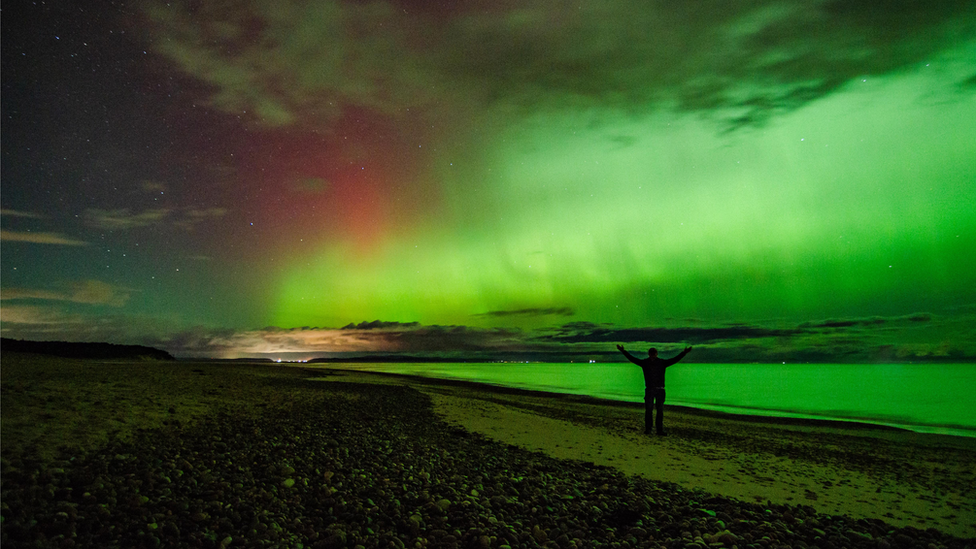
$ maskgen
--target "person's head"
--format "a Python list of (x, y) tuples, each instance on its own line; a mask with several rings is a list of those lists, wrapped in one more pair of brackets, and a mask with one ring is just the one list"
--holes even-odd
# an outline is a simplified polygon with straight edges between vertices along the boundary
[(658, 353), (656, 348), (651, 347), (648, 351), (648, 355), (652, 358), (656, 358)]

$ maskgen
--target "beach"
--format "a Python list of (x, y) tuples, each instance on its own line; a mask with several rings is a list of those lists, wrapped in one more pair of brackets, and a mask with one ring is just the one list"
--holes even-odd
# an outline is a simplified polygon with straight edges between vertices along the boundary
[(724, 415), (670, 407), (666, 411), (667, 438), (643, 435), (643, 408), (632, 405), (455, 382), (267, 364), (82, 361), (8, 353), (0, 366), (2, 405), (2, 539), (3, 546), (234, 547), (974, 547), (976, 440), (857, 425)]

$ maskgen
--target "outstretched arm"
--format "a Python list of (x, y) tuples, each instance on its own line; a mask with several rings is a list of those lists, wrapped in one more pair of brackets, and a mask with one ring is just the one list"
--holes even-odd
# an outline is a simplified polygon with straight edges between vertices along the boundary
[(617, 349), (626, 357), (632, 362), (640, 366), (642, 365), (639, 359), (635, 357), (625, 350), (622, 345), (617, 344)]
[(684, 350), (674, 357), (665, 361), (665, 366), (669, 366), (674, 364), (683, 359), (693, 348), (689, 346), (684, 349)]

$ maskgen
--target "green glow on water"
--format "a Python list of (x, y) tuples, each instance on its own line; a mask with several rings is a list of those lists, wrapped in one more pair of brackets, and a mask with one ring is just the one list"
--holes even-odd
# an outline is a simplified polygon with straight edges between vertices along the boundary
[[(976, 385), (976, 366), (967, 364), (712, 364), (680, 363), (667, 369), (667, 403), (744, 414), (854, 421), (894, 426), (918, 431), (976, 437), (976, 416), (971, 401), (971, 387)], [(457, 379), (520, 388), (590, 396), (630, 402), (643, 402), (644, 383), (640, 369), (628, 363), (590, 364), (546, 364), (457, 363), (453, 364), (347, 364), (334, 366), (348, 369), (418, 375), (435, 378)]]

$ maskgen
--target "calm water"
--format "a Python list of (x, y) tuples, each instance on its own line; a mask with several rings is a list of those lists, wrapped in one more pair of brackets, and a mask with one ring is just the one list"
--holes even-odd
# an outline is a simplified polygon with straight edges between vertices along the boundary
[[(916, 431), (976, 437), (976, 401), (973, 397), (976, 384), (976, 364), (887, 364), (877, 365), (815, 364), (688, 364), (669, 367), (667, 373), (667, 403), (737, 413), (779, 416), (860, 421), (906, 428)], [(590, 396), (637, 403), (643, 401), (643, 381), (640, 369), (628, 363), (592, 364), (545, 364), (451, 363), (447, 364), (347, 364), (326, 366), (345, 369), (416, 375), (427, 377), (464, 380), (504, 386)]]

